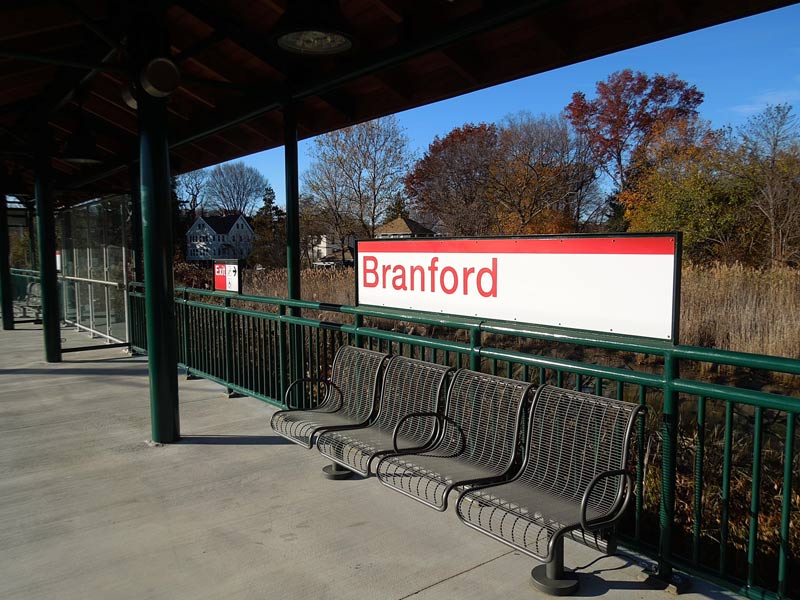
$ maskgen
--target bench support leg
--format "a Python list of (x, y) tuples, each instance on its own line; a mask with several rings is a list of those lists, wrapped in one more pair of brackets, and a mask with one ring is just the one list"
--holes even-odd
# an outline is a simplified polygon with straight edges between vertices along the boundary
[(353, 476), (353, 472), (343, 467), (337, 463), (333, 462), (329, 465), (322, 468), (324, 477), (331, 479), (345, 479), (349, 478)]
[(571, 595), (577, 590), (578, 584), (577, 576), (571, 572), (565, 573), (563, 565), (564, 540), (562, 536), (556, 543), (554, 549), (554, 556), (550, 562), (537, 566), (532, 570), (531, 575), (534, 586), (538, 589), (550, 595), (562, 596)]

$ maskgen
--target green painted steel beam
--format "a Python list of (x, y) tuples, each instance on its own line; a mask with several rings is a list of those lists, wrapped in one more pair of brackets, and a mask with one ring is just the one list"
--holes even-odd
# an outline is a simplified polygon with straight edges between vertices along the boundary
[(5, 195), (0, 189), (0, 316), (2, 316), (2, 328), (5, 330), (14, 330), (13, 295), (10, 267), (10, 252), (7, 205)]
[[(288, 298), (294, 300), (301, 300), (300, 263), (299, 202), (299, 177), (297, 131), (297, 124), (295, 112), (293, 107), (288, 107), (283, 110), (284, 129), (286, 205), (287, 261)], [(299, 316), (301, 312), (295, 307), (291, 307), (290, 313), (295, 316)]]
[(142, 227), (145, 286), (145, 305), (149, 371), (152, 437), (154, 442), (167, 443), (178, 441), (180, 437), (178, 391), (176, 324), (174, 310), (172, 220), (166, 100), (153, 98), (142, 94), (139, 104)]
[(51, 146), (49, 132), (40, 139), (36, 159), (36, 178), (35, 187), (38, 239), (39, 270), (41, 290), (41, 309), (45, 356), (46, 362), (61, 362), (60, 320), (58, 282), (56, 264), (56, 240), (51, 160), (49, 152)]

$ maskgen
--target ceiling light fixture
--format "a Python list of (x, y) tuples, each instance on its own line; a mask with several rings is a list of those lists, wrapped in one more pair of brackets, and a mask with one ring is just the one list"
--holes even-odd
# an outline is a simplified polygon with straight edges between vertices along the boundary
[(311, 56), (330, 56), (346, 53), (353, 48), (355, 40), (340, 10), (338, 0), (297, 0), (290, 3), (284, 14), (276, 24), (274, 38), (278, 46), (285, 51), (300, 55)]

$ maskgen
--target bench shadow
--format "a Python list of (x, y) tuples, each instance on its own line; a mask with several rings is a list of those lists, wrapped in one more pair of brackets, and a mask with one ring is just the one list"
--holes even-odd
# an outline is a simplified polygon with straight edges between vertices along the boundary
[(184, 444), (207, 445), (237, 445), (241, 446), (254, 445), (289, 445), (293, 443), (279, 436), (263, 435), (255, 435), (251, 436), (243, 435), (198, 435), (196, 436), (182, 436), (178, 444)]

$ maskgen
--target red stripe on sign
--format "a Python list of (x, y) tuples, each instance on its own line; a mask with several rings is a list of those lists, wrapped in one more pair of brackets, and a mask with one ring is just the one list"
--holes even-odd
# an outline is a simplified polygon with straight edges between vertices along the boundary
[(379, 252), (408, 253), (487, 253), (496, 254), (511, 253), (584, 254), (626, 254), (675, 255), (675, 238), (666, 236), (654, 237), (565, 238), (533, 239), (524, 239), (420, 240), (413, 239), (392, 241), (358, 241), (358, 252), (381, 253)]

